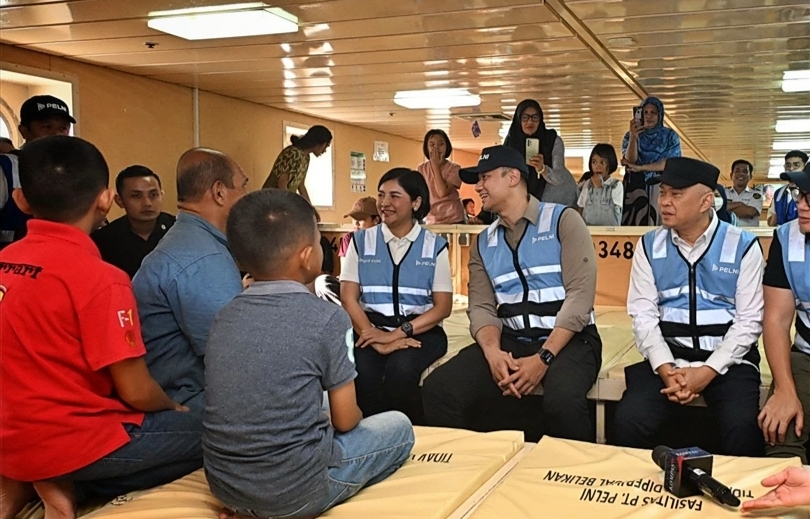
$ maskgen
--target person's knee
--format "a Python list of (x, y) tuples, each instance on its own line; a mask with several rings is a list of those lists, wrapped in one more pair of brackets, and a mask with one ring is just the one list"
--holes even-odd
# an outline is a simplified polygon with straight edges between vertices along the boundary
[(543, 414), (547, 420), (566, 419), (587, 414), (588, 410), (588, 406), (586, 392), (573, 390), (565, 387), (544, 387), (543, 400)]
[(404, 413), (397, 411), (388, 411), (377, 415), (378, 424), (381, 428), (384, 434), (390, 441), (392, 445), (399, 446), (405, 446), (409, 452), (415, 441), (413, 426), (410, 420)]

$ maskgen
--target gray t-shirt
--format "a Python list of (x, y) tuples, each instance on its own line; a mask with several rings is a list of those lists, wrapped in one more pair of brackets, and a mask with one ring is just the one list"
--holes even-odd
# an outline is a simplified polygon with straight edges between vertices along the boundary
[(324, 391), (333, 390), (353, 380), (357, 372), (348, 357), (349, 346), (353, 347), (350, 318), (341, 307), (319, 299), (299, 283), (288, 281), (255, 283), (221, 310), (215, 319), (208, 340), (205, 359), (206, 404), (203, 441), (205, 469), (212, 492), (228, 506), (243, 509), (257, 509), (277, 515), (287, 515), (299, 509), (313, 498), (327, 493), (327, 470), (341, 461), (343, 453), (333, 439), (334, 430), (322, 408)]

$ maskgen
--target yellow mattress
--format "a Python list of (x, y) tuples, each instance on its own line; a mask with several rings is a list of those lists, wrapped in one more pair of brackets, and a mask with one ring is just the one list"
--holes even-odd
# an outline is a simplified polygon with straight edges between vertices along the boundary
[[(663, 472), (651, 460), (649, 451), (562, 440), (546, 437), (526, 455), (469, 517), (473, 519), (555, 519), (559, 518), (596, 519), (642, 519), (663, 517), (677, 519), (708, 519), (740, 516), (739, 510), (724, 508), (701, 496), (679, 499), (662, 490)], [(759, 483), (761, 479), (788, 466), (800, 466), (800, 459), (742, 458), (715, 456), (713, 475), (730, 487), (744, 500), (763, 495), (767, 491)], [(803, 508), (777, 517), (810, 518), (810, 508)]]
[[(480, 433), (451, 429), (415, 427), (416, 442), (410, 460), (392, 476), (378, 484), (363, 490), (351, 499), (327, 512), (324, 517), (340, 519), (359, 518), (445, 519), (449, 516), (516, 455), (524, 446), (522, 433), (511, 431)], [(86, 509), (81, 511), (87, 518), (98, 519), (114, 518), (123, 519), (216, 519), (222, 504), (210, 493), (202, 469), (177, 481), (157, 488), (120, 497), (93, 512)], [(42, 519), (43, 513), (41, 505), (34, 505), (20, 514), (17, 519)]]

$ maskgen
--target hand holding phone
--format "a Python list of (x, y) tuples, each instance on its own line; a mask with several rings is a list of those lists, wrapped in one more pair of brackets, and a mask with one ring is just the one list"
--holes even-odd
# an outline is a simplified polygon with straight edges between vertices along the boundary
[(535, 138), (527, 138), (525, 148), (525, 158), (528, 164), (531, 159), (536, 156), (540, 154), (540, 143), (539, 139)]

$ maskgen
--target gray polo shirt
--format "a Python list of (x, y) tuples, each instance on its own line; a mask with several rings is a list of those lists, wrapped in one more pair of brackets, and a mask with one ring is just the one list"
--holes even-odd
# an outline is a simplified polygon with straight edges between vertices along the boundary
[(333, 390), (353, 380), (357, 372), (348, 357), (348, 348), (354, 346), (350, 319), (341, 307), (317, 298), (303, 285), (290, 281), (255, 283), (223, 308), (215, 318), (208, 340), (205, 359), (205, 388), (206, 402), (203, 443), (206, 474), (212, 492), (228, 506), (243, 509), (259, 509), (279, 516), (293, 513), (315, 497), (327, 493), (329, 466), (337, 466), (344, 453), (333, 440), (334, 430), (322, 409), (323, 391)]

